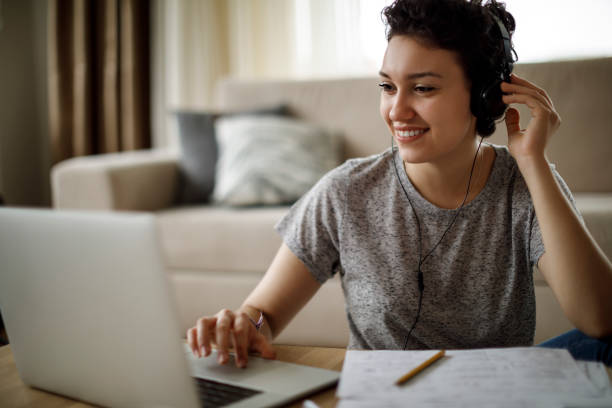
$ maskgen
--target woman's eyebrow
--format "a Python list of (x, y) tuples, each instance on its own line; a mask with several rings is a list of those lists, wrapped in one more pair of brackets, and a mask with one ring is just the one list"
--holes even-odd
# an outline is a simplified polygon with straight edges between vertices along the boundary
[[(444, 78), (439, 74), (435, 72), (430, 71), (426, 71), (424, 72), (419, 72), (406, 75), (404, 78), (408, 80), (412, 80), (430, 76), (440, 78)], [(383, 71), (379, 71), (379, 75), (382, 77), (389, 78), (390, 80), (390, 76), (384, 72)]]

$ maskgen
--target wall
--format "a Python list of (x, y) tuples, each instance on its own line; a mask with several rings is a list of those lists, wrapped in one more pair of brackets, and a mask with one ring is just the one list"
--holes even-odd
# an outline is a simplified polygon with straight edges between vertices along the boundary
[(50, 202), (48, 133), (47, 115), (46, 70), (46, 1), (28, 0), (0, 0), (0, 160), (0, 192), (8, 205), (31, 206), (47, 206)]

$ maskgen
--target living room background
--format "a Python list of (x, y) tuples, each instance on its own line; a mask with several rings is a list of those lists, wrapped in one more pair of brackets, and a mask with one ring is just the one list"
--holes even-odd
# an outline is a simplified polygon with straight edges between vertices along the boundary
[[(153, 0), (152, 39), (154, 55), (151, 86), (154, 97), (152, 109), (154, 147), (177, 147), (169, 111), (177, 107), (203, 109), (211, 107), (214, 82), (220, 77), (231, 75), (245, 78), (353, 76), (375, 75), (385, 45), (383, 27), (377, 13), (389, 0)], [(46, 66), (47, 26), (47, 3), (35, 0), (0, 0), (0, 138), (0, 193), (10, 205), (50, 205), (49, 175), (50, 165)], [(612, 2), (608, 0), (584, 0), (579, 2), (567, 0), (506, 0), (508, 8), (519, 20), (515, 40), (521, 62), (612, 55), (612, 27), (607, 23), (612, 14)]]
[[(158, 0), (154, 13), (154, 77), (154, 126), (153, 145), (159, 147), (177, 147), (176, 124), (167, 112), (177, 109), (208, 109), (213, 107), (214, 85), (219, 78), (229, 76), (248, 79), (291, 78), (301, 79), (346, 76), (371, 76), (377, 73), (386, 45), (380, 11), (390, 0)], [(612, 55), (612, 30), (607, 22), (612, 15), (612, 2), (607, 0), (586, 0), (579, 2), (567, 0), (506, 0), (507, 8), (518, 20), (514, 39), (520, 62), (530, 62)]]

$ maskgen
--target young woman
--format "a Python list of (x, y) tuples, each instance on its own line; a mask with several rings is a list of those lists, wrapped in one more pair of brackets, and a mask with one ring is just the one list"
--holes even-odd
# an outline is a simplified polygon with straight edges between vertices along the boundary
[[(257, 351), (267, 358), (275, 357), (271, 342), (326, 280), (338, 272), (342, 280), (350, 331), (349, 348), (378, 349), (468, 348), (532, 345), (535, 328), (535, 297), (531, 267), (536, 264), (552, 288), (567, 317), (582, 331), (571, 334), (601, 350), (611, 346), (609, 341), (596, 339), (612, 334), (612, 266), (590, 236), (575, 209), (570, 191), (545, 157), (545, 148), (561, 122), (547, 93), (526, 80), (510, 74), (512, 66), (509, 47), (515, 21), (501, 3), (459, 0), (399, 0), (383, 10), (386, 21), (388, 45), (380, 72), (380, 112), (397, 147), (368, 158), (350, 160), (322, 178), (318, 184), (297, 203), (276, 227), (284, 242), (265, 276), (238, 311), (222, 310), (216, 316), (202, 317), (186, 334), (194, 355), (209, 356), (212, 344), (217, 344), (219, 364), (229, 361), (228, 348), (235, 348), (237, 366), (246, 366), (248, 351)], [(504, 116), (509, 138), (507, 148), (483, 143), (481, 138), (491, 135), (507, 104), (524, 104), (532, 114), (527, 129), (520, 129), (518, 110), (509, 107)]]

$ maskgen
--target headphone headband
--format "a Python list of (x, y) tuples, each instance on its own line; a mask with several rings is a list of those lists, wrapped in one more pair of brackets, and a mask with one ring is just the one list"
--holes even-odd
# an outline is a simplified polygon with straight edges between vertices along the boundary
[(503, 43), (504, 49), (505, 58), (504, 62), (502, 66), (501, 79), (507, 82), (511, 81), (510, 80), (510, 75), (513, 69), (514, 60), (512, 56), (511, 47), (511, 42), (510, 35), (502, 21), (492, 12), (488, 10), (490, 14), (496, 23), (499, 29)]
[(510, 34), (503, 23), (498, 16), (493, 13), (490, 9), (486, 9), (495, 23), (499, 30), (504, 50), (504, 55), (502, 61), (494, 67), (494, 71), (485, 74), (487, 78), (482, 78), (483, 82), (476, 88), (472, 92), (470, 105), (472, 113), (480, 120), (487, 125), (477, 130), (482, 134), (487, 136), (493, 133), (494, 126), (487, 122), (494, 121), (502, 116), (507, 107), (503, 102), (500, 86), (500, 82), (512, 82), (510, 77), (514, 65), (514, 61)]

